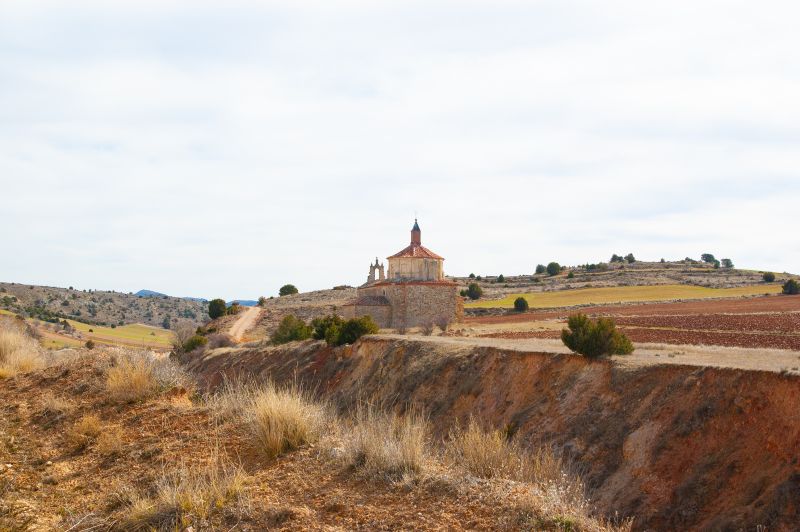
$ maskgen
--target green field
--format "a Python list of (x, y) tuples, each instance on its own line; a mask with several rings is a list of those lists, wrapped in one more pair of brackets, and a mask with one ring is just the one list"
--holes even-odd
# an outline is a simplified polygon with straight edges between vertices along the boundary
[(729, 288), (711, 288), (687, 285), (659, 285), (588, 288), (547, 292), (512, 294), (497, 300), (480, 300), (464, 304), (468, 308), (513, 308), (514, 300), (521, 296), (525, 298), (531, 308), (553, 308), (587, 304), (606, 304), (628, 302), (647, 302), (680, 299), (695, 299), (732, 297), (779, 293), (781, 289), (780, 284), (771, 284)]

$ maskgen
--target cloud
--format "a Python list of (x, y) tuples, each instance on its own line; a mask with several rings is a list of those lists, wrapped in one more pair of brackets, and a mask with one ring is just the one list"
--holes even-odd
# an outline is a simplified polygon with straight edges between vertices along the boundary
[(0, 8), (0, 181), (5, 218), (16, 222), (0, 226), (5, 258), (2, 273), (6, 280), (129, 290), (145, 287), (178, 294), (232, 297), (270, 295), (287, 281), (307, 290), (363, 281), (367, 261), (403, 248), (414, 211), (419, 214), (427, 244), (446, 257), (449, 273), (523, 273), (551, 259), (570, 264), (607, 259), (610, 254), (631, 251), (644, 258), (680, 258), (708, 251), (733, 258), (739, 266), (796, 271), (800, 252), (792, 243), (793, 208), (800, 199), (798, 136), (800, 67), (793, 56), (800, 39), (793, 27), (800, 8), (791, 2), (673, 2), (669, 4), (570, 2), (229, 2), (223, 10), (216, 2), (4, 2)]

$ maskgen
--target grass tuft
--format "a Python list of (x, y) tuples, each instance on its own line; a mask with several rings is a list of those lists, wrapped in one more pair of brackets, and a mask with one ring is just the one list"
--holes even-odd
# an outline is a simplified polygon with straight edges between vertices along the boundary
[(15, 324), (3, 318), (0, 322), (0, 378), (9, 378), (21, 373), (29, 372), (43, 367), (45, 363), (40, 347), (37, 342)]
[(83, 417), (68, 430), (66, 431), (65, 436), (68, 444), (77, 450), (83, 449), (96, 439), (102, 431), (102, 425), (100, 420), (96, 415), (90, 414)]

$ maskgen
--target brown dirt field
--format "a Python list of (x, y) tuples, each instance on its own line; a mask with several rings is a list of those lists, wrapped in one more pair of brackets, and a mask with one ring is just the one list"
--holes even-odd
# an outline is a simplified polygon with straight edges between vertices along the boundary
[[(562, 309), (552, 311), (469, 318), (465, 319), (465, 327), (474, 329), (476, 336), (488, 338), (516, 339), (543, 338), (560, 338), (559, 328), (564, 326), (567, 315), (577, 312), (582, 312), (591, 316), (611, 316), (634, 343), (657, 343), (784, 349), (800, 351), (800, 296), (769, 296), (745, 299), (586, 307), (578, 309)], [(507, 330), (510, 325), (516, 326), (514, 330)], [(526, 324), (530, 324), (530, 329), (526, 331)]]

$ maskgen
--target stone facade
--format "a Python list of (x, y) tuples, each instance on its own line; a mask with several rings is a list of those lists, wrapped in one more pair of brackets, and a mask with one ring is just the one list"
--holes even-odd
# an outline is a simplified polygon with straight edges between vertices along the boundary
[(443, 268), (444, 259), (421, 245), (421, 232), (416, 221), (411, 233), (411, 245), (389, 258), (388, 276), (384, 277), (384, 266), (376, 260), (370, 267), (370, 272), (366, 283), (358, 288), (356, 299), (343, 307), (344, 318), (350, 318), (368, 315), (382, 328), (399, 328), (423, 326), (445, 320), (451, 322), (460, 321), (463, 316), (463, 300), (458, 293), (457, 284), (445, 279)]

